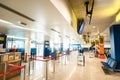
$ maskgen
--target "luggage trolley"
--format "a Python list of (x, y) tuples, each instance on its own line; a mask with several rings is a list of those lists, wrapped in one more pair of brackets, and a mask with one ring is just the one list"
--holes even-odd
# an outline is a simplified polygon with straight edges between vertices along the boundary
[(80, 53), (79, 55), (78, 53), (77, 60), (77, 64), (80, 65), (85, 66), (85, 56), (84, 55)]

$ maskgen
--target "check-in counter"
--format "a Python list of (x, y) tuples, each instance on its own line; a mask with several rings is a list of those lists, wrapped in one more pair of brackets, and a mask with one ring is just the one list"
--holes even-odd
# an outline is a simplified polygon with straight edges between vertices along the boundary
[[(15, 52), (13, 53), (8, 53), (0, 54), (0, 74), (3, 73), (4, 73), (5, 69), (5, 63), (7, 62), (13, 64), (19, 65), (20, 67), (21, 63), (21, 53), (19, 52)], [(6, 80), (15, 76), (20, 75), (20, 71), (19, 71), (6, 75)], [(12, 70), (16, 68), (9, 66), (8, 66), (6, 68), (6, 72)], [(0, 80), (3, 80), (3, 76), (2, 77), (1, 75)]]

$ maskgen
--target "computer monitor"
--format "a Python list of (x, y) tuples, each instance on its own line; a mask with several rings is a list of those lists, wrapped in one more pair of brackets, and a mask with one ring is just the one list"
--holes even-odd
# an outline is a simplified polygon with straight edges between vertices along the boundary
[(78, 30), (78, 34), (80, 34), (80, 36), (83, 32), (85, 24), (84, 20), (82, 19), (83, 20), (78, 20), (77, 24)]

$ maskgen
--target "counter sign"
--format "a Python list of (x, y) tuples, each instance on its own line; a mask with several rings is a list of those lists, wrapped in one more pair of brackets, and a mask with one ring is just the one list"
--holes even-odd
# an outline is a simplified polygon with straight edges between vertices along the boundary
[(0, 37), (0, 41), (4, 41), (4, 37)]

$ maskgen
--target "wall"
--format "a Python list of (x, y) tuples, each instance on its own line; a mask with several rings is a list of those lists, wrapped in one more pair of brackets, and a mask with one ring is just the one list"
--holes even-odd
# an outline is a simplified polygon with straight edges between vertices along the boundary
[(118, 24), (114, 25), (113, 24), (110, 28), (110, 37), (111, 49), (112, 53), (111, 51), (111, 57), (116, 60), (118, 64), (117, 63), (117, 68), (119, 68), (120, 70), (120, 24), (116, 25)]
[(68, 3), (70, 2), (67, 0), (50, 0), (53, 4), (64, 17), (67, 21), (74, 29), (76, 32), (77, 30), (77, 20), (76, 16), (73, 11), (70, 5)]

